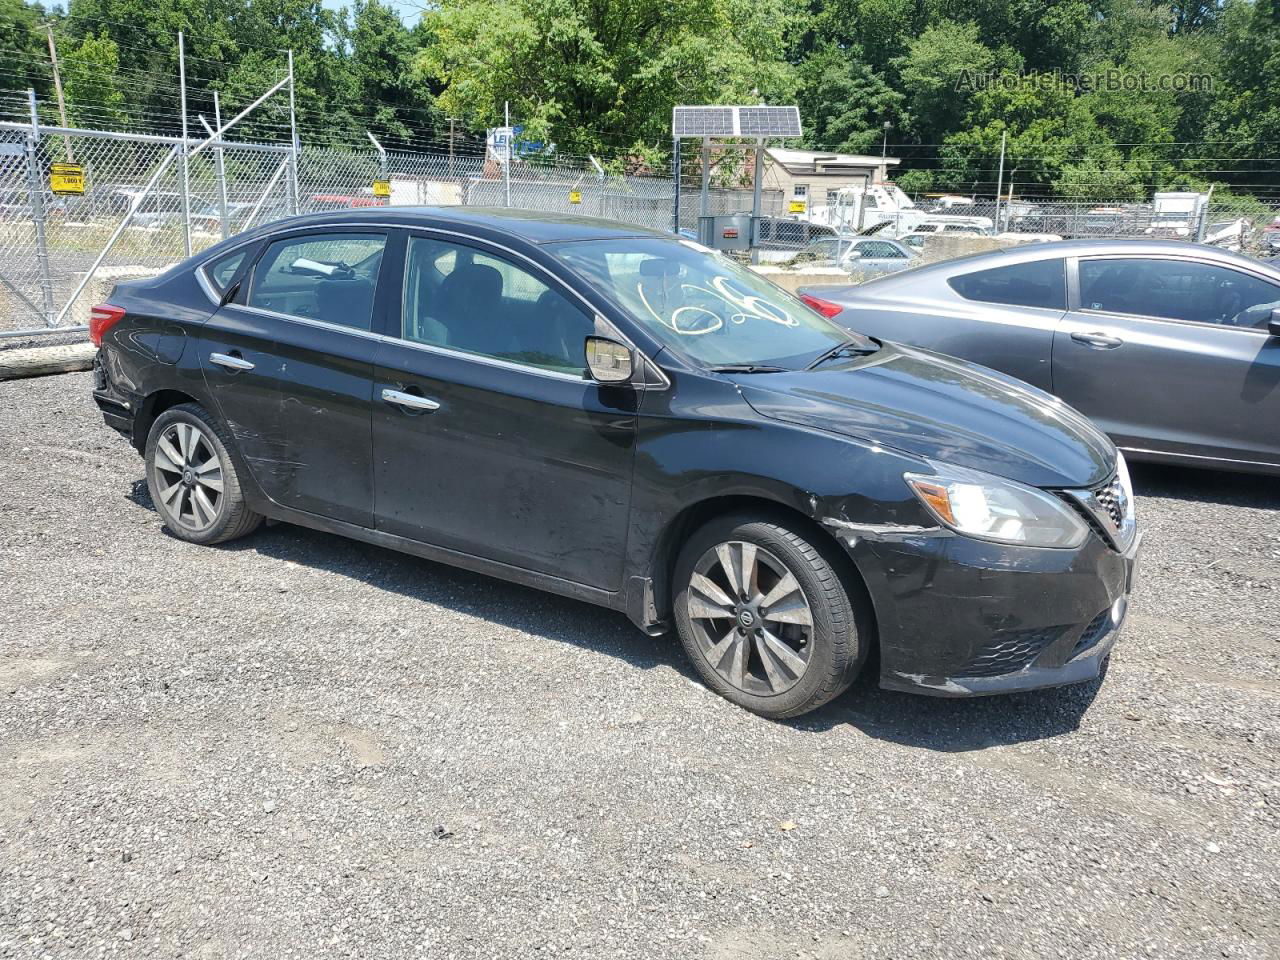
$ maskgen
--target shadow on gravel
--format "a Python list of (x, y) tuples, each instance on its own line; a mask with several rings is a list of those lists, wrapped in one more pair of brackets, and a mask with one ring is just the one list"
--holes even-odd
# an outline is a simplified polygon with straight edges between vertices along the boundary
[[(667, 666), (694, 682), (701, 683), (673, 637), (647, 638), (620, 613), (383, 548), (289, 524), (265, 527), (247, 538), (213, 548), (228, 551), (248, 551), (352, 578), (375, 588), (433, 604), (514, 629), (608, 654), (642, 670)], [(848, 724), (877, 739), (943, 752), (964, 752), (1000, 745), (1045, 739), (1074, 731), (1099, 691), (1102, 680), (1037, 692), (968, 699), (942, 699), (882, 690), (877, 686), (878, 664), (873, 657), (851, 689), (820, 710), (783, 723), (798, 731), (823, 732)], [(136, 481), (126, 499), (148, 510), (154, 510), (144, 479)], [(1189, 486), (1207, 474), (1197, 471), (1163, 470), (1159, 472), (1193, 475), (1181, 482)], [(1142, 489), (1145, 495), (1179, 495)], [(1280, 507), (1280, 495), (1270, 495)]]
[(649, 638), (637, 629), (621, 613), (376, 546), (288, 524), (265, 527), (247, 538), (217, 547), (229, 551), (248, 551), (349, 577), (375, 588), (433, 604), (506, 627), (607, 654), (640, 668), (670, 667), (692, 680), (695, 676), (677, 645), (669, 637)]
[(1026, 693), (964, 699), (945, 699), (881, 690), (876, 683), (878, 665), (871, 662), (850, 690), (822, 709), (788, 722), (796, 730), (822, 732), (847, 724), (876, 739), (942, 752), (966, 752), (996, 746), (1051, 738), (1074, 731), (1098, 693), (1106, 676), (1086, 683)]
[(1130, 464), (1135, 493), (1139, 497), (1154, 497), (1265, 509), (1280, 509), (1280, 485), (1273, 476), (1233, 473), (1147, 463)]

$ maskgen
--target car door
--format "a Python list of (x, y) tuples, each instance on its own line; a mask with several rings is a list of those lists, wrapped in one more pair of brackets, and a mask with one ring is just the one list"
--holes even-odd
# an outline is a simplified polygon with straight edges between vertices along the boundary
[(1280, 463), (1280, 341), (1266, 333), (1271, 310), (1280, 306), (1280, 285), (1248, 270), (1188, 257), (1115, 257), (1080, 258), (1074, 266), (1073, 306), (1054, 339), (1053, 378), (1055, 393), (1092, 418), (1122, 446), (1185, 455)]
[(199, 354), (206, 382), (251, 474), (267, 497), (285, 507), (364, 526), (373, 527), (371, 423), (373, 364), (379, 338), (373, 331), (375, 313), (387, 308), (379, 302), (381, 265), (388, 235), (384, 229), (326, 227), (277, 235), (261, 246), (258, 258), (231, 298), (203, 327)]
[(607, 590), (619, 590), (628, 522), (638, 393), (629, 387), (605, 387), (585, 378), (584, 340), (602, 323), (572, 291), (532, 262), (496, 245), (417, 230), (407, 235), (401, 284), (401, 323), (378, 355), (376, 377), (378, 395), (373, 422), (377, 527), (382, 531)]

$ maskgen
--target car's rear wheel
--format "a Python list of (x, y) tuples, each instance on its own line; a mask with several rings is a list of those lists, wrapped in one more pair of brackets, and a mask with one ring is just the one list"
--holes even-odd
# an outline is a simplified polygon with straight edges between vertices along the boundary
[(675, 569), (675, 615), (678, 634), (692, 663), (710, 687), (727, 699), (765, 717), (782, 718), (809, 712), (837, 696), (851, 684), (866, 655), (858, 627), (858, 612), (827, 544), (815, 545), (812, 538), (773, 520), (731, 515), (711, 522), (692, 535), (682, 551)]
[(220, 426), (198, 404), (188, 403), (165, 410), (152, 424), (145, 449), (145, 460), (148, 486), (151, 497), (166, 526), (176, 537), (193, 543), (212, 544), (244, 536), (255, 529), (263, 519), (245, 503), (236, 465)]

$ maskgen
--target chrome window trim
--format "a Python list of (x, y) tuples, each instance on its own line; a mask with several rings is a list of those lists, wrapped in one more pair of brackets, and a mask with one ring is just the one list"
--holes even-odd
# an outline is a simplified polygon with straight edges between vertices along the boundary
[(538, 367), (471, 352), (379, 334), (377, 338), (384, 342), (440, 355), (447, 356), (552, 379), (563, 380), (584, 385), (595, 385), (596, 381), (585, 374), (585, 362), (584, 373), (577, 375)]
[(268, 309), (245, 304), (231, 303), (226, 306), (260, 315), (298, 323), (308, 326), (339, 332), (353, 334), (368, 339), (378, 340), (383, 338), (373, 331), (302, 316), (289, 314)]
[(586, 384), (596, 382), (588, 377), (548, 370), (455, 349), (422, 343), (316, 319), (287, 314), (267, 309), (240, 304), (227, 304), (235, 309), (308, 326), (353, 335), (376, 342), (409, 347), (427, 352), (468, 360), (547, 377)]
[(1144, 255), (1126, 254), (1100, 254), (1076, 257), (1077, 284), (1076, 295), (1078, 305), (1073, 312), (1100, 317), (1118, 317), (1218, 330), (1227, 330), (1250, 334), (1271, 335), (1267, 329), (1255, 327), (1239, 327), (1206, 321), (1184, 320), (1159, 316), (1092, 309), (1083, 306), (1083, 283), (1079, 268), (1086, 262), (1105, 260), (1156, 260), (1194, 263), (1236, 272), (1280, 288), (1274, 279), (1233, 264), (1228, 264), (1205, 257), (1186, 256), (1174, 254)]

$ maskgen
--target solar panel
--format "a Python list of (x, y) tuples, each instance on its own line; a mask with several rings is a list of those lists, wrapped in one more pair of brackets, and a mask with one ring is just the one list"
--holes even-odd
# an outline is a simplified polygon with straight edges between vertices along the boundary
[(801, 137), (801, 128), (798, 108), (793, 106), (678, 106), (673, 109), (672, 132), (675, 137), (706, 138), (743, 137)]
[(740, 135), (762, 137), (801, 137), (800, 119), (797, 106), (743, 106), (737, 108)]
[(717, 106), (678, 106), (673, 109), (673, 135), (677, 137), (722, 137), (735, 135), (734, 122), (734, 108)]

